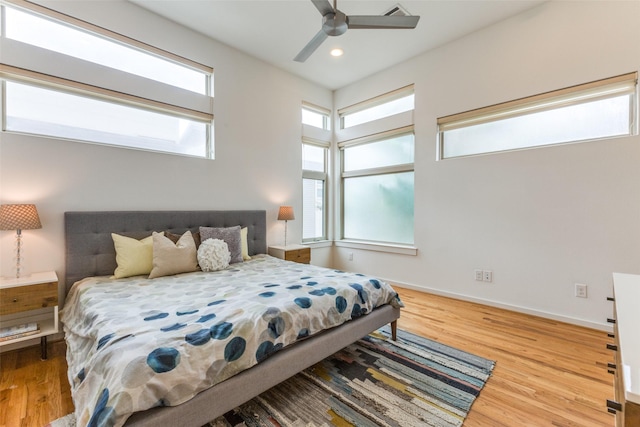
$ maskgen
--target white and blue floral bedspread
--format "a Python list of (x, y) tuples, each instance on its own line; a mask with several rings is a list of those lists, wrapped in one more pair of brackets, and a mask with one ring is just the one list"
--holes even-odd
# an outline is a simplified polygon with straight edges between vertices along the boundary
[(73, 286), (67, 298), (62, 315), (66, 339), (70, 381), (78, 426), (121, 426), (132, 413), (158, 406), (173, 406), (185, 402), (200, 392), (254, 365), (285, 346), (364, 314), (383, 304), (402, 305), (395, 291), (387, 283), (367, 276), (285, 261), (265, 255), (259, 255), (248, 261), (232, 265), (229, 269), (218, 272), (197, 272), (150, 280), (141, 276), (124, 279), (101, 277), (84, 279)]

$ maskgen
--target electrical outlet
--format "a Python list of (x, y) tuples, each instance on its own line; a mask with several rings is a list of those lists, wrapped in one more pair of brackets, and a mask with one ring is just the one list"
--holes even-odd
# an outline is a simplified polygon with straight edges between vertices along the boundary
[(353, 252), (349, 252), (348, 255), (348, 259), (349, 261), (353, 261)]
[(587, 298), (587, 285), (585, 284), (575, 283), (575, 296), (578, 297), (583, 298)]
[(478, 281), (483, 281), (483, 271), (478, 269), (476, 269), (475, 271), (474, 269), (475, 276), (475, 280)]
[(483, 281), (488, 282), (492, 282), (492, 271), (490, 270), (484, 270), (482, 271), (483, 275)]

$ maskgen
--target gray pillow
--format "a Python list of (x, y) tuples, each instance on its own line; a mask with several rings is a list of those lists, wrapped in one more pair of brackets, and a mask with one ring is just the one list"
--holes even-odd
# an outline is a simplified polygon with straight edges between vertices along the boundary
[(241, 226), (236, 226), (234, 227), (219, 228), (209, 227), (199, 227), (201, 243), (210, 238), (222, 240), (227, 243), (231, 258), (230, 263), (243, 262), (241, 238)]

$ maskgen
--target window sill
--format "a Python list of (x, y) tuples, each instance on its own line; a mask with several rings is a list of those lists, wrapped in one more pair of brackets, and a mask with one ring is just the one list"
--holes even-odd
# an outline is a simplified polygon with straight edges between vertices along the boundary
[(398, 245), (378, 243), (365, 242), (346, 240), (334, 241), (335, 246), (349, 248), (366, 250), (382, 252), (393, 253), (416, 256), (418, 250), (416, 247), (404, 245)]
[(302, 242), (302, 245), (307, 246), (313, 249), (314, 248), (330, 247), (333, 246), (334, 241), (328, 240), (323, 240), (321, 241), (316, 241)]

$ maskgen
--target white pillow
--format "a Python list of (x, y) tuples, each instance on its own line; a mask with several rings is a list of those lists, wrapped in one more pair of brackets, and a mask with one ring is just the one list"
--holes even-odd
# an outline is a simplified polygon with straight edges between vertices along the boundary
[(228, 267), (231, 259), (231, 255), (227, 243), (220, 239), (209, 238), (203, 241), (197, 251), (197, 258), (201, 269), (206, 272), (222, 270)]

